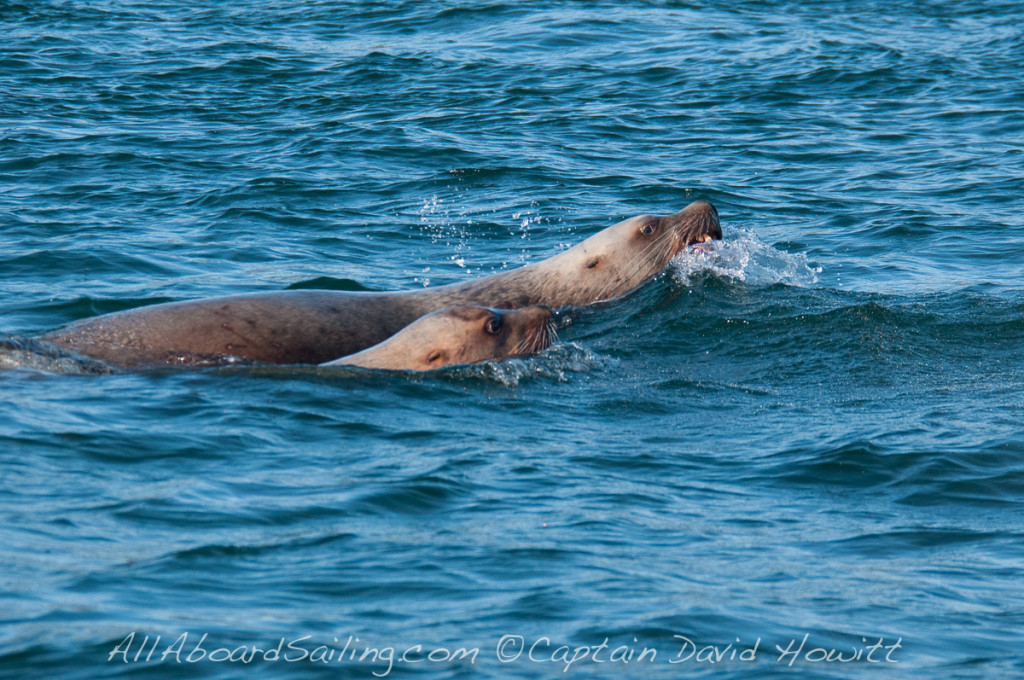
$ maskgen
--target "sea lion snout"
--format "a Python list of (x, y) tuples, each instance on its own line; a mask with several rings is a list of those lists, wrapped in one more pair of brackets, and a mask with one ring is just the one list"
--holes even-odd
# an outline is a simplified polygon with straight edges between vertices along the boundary
[(554, 312), (551, 308), (546, 305), (541, 304), (532, 306), (533, 312), (544, 319), (544, 320), (549, 321), (553, 318)]
[(557, 338), (557, 333), (553, 319), (554, 313), (551, 308), (545, 305), (537, 304), (508, 312), (516, 316), (518, 328), (512, 341), (512, 348), (508, 351), (508, 356), (525, 356), (539, 352), (550, 346)]
[(554, 311), (549, 307), (545, 305), (534, 305), (516, 310), (521, 314), (527, 322), (528, 326), (534, 329), (549, 329), (553, 330), (554, 320)]
[[(544, 341), (522, 343), (523, 348), (539, 347), (555, 336), (552, 309), (581, 306), (620, 297), (665, 269), (674, 257), (690, 245), (723, 237), (717, 210), (708, 201), (696, 201), (672, 216), (642, 215), (624, 220), (545, 260), (470, 281), (414, 291), (394, 292), (287, 290), (149, 305), (77, 322), (40, 338), (47, 342), (120, 367), (137, 368), (235, 362), (240, 358), (276, 364), (319, 363), (350, 357), (404, 335), (400, 332), (431, 313), (461, 305), (478, 306), (464, 318), (455, 318), (464, 312), (453, 310), (443, 319), (434, 318), (434, 325), (463, 325), (466, 333), (482, 331), (487, 338), (503, 339), (503, 321), (480, 307), (519, 309), (540, 303), (550, 306), (520, 319), (535, 329), (549, 327), (547, 332), (535, 334)], [(407, 347), (422, 348), (422, 337), (433, 337), (438, 331), (419, 326), (419, 330), (405, 335)], [(389, 362), (398, 353), (393, 342)], [(516, 349), (521, 344), (505, 342)]]
[(699, 200), (691, 203), (678, 213), (664, 217), (669, 227), (678, 234), (680, 241), (680, 250), (694, 243), (703, 243), (724, 238), (719, 215), (717, 209), (709, 202), (705, 200)]

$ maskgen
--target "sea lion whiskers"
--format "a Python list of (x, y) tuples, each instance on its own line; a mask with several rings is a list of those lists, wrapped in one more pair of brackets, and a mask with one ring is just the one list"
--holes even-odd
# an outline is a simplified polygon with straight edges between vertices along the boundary
[(558, 332), (554, 321), (553, 319), (547, 323), (544, 329), (545, 335), (540, 344), (544, 345), (535, 351), (539, 351), (557, 342), (558, 338)]
[[(618, 288), (622, 288), (622, 280), (630, 281), (642, 271), (646, 262), (650, 261), (650, 255), (663, 247), (667, 250), (671, 250), (674, 247), (670, 240), (666, 242), (655, 240), (648, 244), (638, 253), (627, 262), (627, 266), (632, 266), (628, 274), (620, 279), (611, 279), (605, 282), (605, 286), (601, 288), (595, 298), (595, 301), (603, 301), (608, 299), (609, 292)], [(666, 253), (659, 253), (659, 260), (665, 257)]]
[(548, 318), (534, 334), (524, 334), (519, 340), (514, 348), (510, 353), (510, 356), (518, 357), (531, 355), (541, 351), (552, 345), (557, 338), (554, 321), (550, 314), (549, 310)]
[(674, 228), (667, 234), (659, 234), (641, 250), (633, 255), (624, 265), (629, 268), (627, 275), (618, 280), (609, 279), (604, 288), (600, 292), (599, 299), (609, 299), (609, 292), (618, 288), (623, 288), (620, 281), (625, 280), (632, 284), (623, 292), (627, 292), (640, 285), (647, 276), (640, 276), (645, 269), (650, 269), (649, 263), (653, 261), (660, 263), (655, 272), (661, 271), (678, 251), (685, 247), (686, 235), (677, 233)]
[[(679, 235), (675, 238), (652, 241), (645, 250), (633, 257), (630, 262), (633, 266), (628, 278), (633, 278), (644, 269), (645, 263), (651, 260), (662, 261), (667, 265), (671, 260), (688, 246), (685, 235)], [(709, 240), (714, 240), (709, 234), (705, 234)], [(605, 294), (611, 287), (611, 282), (604, 292)], [(652, 257), (655, 252), (656, 256)]]
[(439, 369), (452, 364), (471, 364), (491, 360), (498, 361), (539, 351), (550, 345), (550, 336), (547, 330), (552, 314), (549, 308), (537, 305), (525, 307), (517, 310), (505, 310), (459, 304), (421, 317), (384, 341), (359, 352), (327, 362), (324, 366), (347, 365), (378, 369), (423, 371)]
[(78, 321), (41, 337), (43, 341), (120, 367), (137, 368), (225, 363), (240, 359), (279, 364), (320, 363), (352, 354), (382, 342), (426, 314), (457, 305), (480, 306), (516, 309), (542, 304), (554, 309), (591, 304), (624, 295), (665, 269), (672, 256), (691, 243), (722, 237), (718, 213), (710, 203), (697, 200), (676, 214), (663, 216), (643, 215), (624, 220), (547, 259), (515, 269), (445, 286), (393, 292), (358, 292), (311, 290), (287, 290), (149, 305)]
[[(604, 286), (598, 289), (594, 297), (596, 302), (607, 300), (610, 291), (617, 289), (622, 288), (622, 280), (618, 278), (613, 279), (608, 279), (604, 282)], [(646, 245), (643, 251), (637, 254), (636, 258), (630, 260), (626, 265), (633, 265), (632, 271), (629, 272), (629, 276), (623, 278), (628, 279), (633, 277), (640, 269), (641, 264), (643, 260), (654, 248), (656, 244), (652, 242)]]

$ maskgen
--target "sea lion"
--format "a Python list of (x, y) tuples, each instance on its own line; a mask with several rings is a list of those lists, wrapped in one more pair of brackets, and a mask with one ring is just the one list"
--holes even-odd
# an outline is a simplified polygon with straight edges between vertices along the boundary
[(550, 346), (556, 336), (553, 326), (551, 309), (543, 306), (530, 306), (515, 310), (502, 310), (470, 306), (455, 306), (425, 315), (382, 342), (354, 354), (321, 364), (325, 366), (355, 366), (378, 369), (418, 371), (432, 370), (455, 364), (471, 364), (533, 354)]
[(696, 201), (677, 213), (661, 217), (640, 215), (611, 226), (569, 249), (535, 264), (461, 283), (410, 291), (375, 293), (303, 290), (249, 294), (202, 300), (156, 304), (75, 322), (40, 339), (114, 365), (129, 368), (166, 365), (218, 364), (240, 358), (276, 364), (321, 363), (359, 351), (383, 341), (419, 317), (456, 304), (513, 309), (539, 304), (554, 308), (584, 305), (621, 296), (664, 270), (673, 257), (690, 245), (722, 238), (718, 211), (707, 201)]

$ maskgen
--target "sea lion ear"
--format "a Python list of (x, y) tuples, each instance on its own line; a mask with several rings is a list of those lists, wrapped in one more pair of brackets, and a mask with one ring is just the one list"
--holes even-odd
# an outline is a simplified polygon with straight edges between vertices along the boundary
[(434, 350), (428, 355), (426, 360), (427, 364), (432, 364), (438, 361), (443, 360), (444, 356), (444, 352), (441, 350)]

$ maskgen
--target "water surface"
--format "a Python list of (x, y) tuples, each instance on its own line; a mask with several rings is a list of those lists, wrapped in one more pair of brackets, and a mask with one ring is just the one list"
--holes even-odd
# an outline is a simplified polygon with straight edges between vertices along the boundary
[[(211, 2), (64, 2), (0, 3), (0, 311), (1, 327), (0, 416), (0, 673), (6, 677), (558, 677), (708, 677), (1010, 677), (1024, 673), (1021, 502), (1024, 485), (1024, 286), (1024, 92), (1020, 85), (1022, 7), (1000, 2), (641, 3), (265, 2), (233, 7)], [(627, 298), (565, 315), (558, 345), (534, 358), (413, 377), (278, 367), (112, 374), (27, 362), (22, 339), (80, 318), (156, 302), (295, 287), (386, 290), (445, 284), (535, 262), (633, 214), (675, 212), (699, 197), (719, 207), (727, 240), (716, 252), (680, 257), (664, 275)]]

